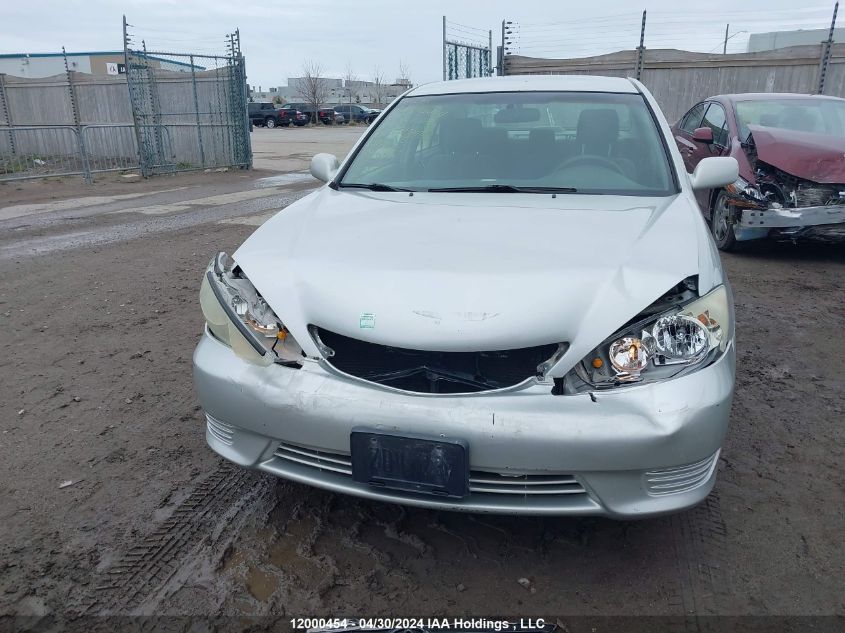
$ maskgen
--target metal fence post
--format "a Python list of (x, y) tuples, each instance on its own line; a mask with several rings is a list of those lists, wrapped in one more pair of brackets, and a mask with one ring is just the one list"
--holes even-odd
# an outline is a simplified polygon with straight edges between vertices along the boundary
[(639, 44), (637, 51), (636, 70), (636, 80), (641, 80), (644, 62), (644, 36), (646, 24), (646, 17), (647, 13), (645, 9), (642, 16), (641, 29)]
[(487, 75), (492, 77), (492, 56), (493, 52), (492, 37), (492, 30), (488, 30), (488, 44), (487, 61), (486, 59), (487, 67)]
[(509, 44), (512, 42), (508, 36), (512, 33), (508, 28), (512, 23), (503, 19), (502, 24), (502, 46), (499, 75), (507, 75), (507, 56), (509, 52)]
[(205, 160), (202, 135), (202, 129), (201, 125), (199, 104), (194, 60), (194, 56), (190, 54), (190, 60), (193, 96), (195, 109), (197, 129), (198, 146), (200, 155), (201, 165), (205, 168)]
[(442, 38), (443, 60), (443, 81), (447, 80), (447, 55), (446, 32), (446, 17), (445, 14), (442, 18)]
[(73, 73), (69, 69), (66, 52), (64, 47), (62, 47), (67, 82), (73, 118), (73, 123), (77, 138), (78, 149), (83, 172), (83, 177), (88, 184), (92, 184), (92, 177), (87, 153), (83, 136), (81, 132), (81, 126), (80, 115), (73, 82)]
[[(8, 100), (6, 91), (5, 74), (0, 73), (0, 114), (2, 114), (4, 124), (10, 128), (12, 127), (12, 120), (11, 111), (8, 104)], [(10, 151), (12, 155), (17, 154), (14, 135), (11, 129), (7, 132), (9, 141)]]
[(833, 42), (833, 38), (838, 8), (838, 0), (835, 4), (830, 28), (828, 38), (823, 46), (819, 75), (818, 90), (818, 94), (824, 94), (827, 71), (830, 59)]
[(243, 119), (245, 146), (245, 157), (247, 169), (252, 169), (253, 165), (253, 158), (251, 144), (251, 137), (249, 131), (249, 117), (247, 111), (247, 93), (248, 89), (246, 81), (245, 60), (239, 49), (239, 54), (240, 70), (243, 94), (243, 104), (244, 114)]

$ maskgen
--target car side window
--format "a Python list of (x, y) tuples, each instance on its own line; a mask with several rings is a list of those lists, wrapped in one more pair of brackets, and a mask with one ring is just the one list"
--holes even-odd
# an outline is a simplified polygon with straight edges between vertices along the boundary
[(708, 108), (706, 113), (699, 127), (710, 127), (713, 132), (714, 143), (723, 147), (727, 146), (728, 131), (726, 121), (726, 116), (724, 108), (719, 103), (711, 103)]
[(701, 103), (693, 107), (684, 117), (680, 126), (683, 131), (691, 134), (699, 127), (704, 114), (704, 110), (707, 104)]

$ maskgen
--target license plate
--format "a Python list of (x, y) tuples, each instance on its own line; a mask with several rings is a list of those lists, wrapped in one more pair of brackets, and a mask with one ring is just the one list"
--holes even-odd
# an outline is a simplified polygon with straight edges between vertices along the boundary
[(355, 481), (389, 489), (453, 498), (461, 498), (467, 495), (469, 476), (467, 446), (464, 441), (392, 435), (361, 430), (352, 430), (351, 438), (352, 475)]

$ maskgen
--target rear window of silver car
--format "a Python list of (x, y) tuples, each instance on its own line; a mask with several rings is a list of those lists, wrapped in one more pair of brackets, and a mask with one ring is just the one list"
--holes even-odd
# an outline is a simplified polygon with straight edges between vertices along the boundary
[(422, 190), (510, 185), (516, 187), (538, 187), (571, 188), (577, 193), (652, 196), (666, 196), (677, 192), (666, 147), (650, 108), (640, 94), (573, 92), (500, 92), (405, 97), (385, 115), (357, 152), (340, 180), (340, 186), (377, 183), (403, 189)]

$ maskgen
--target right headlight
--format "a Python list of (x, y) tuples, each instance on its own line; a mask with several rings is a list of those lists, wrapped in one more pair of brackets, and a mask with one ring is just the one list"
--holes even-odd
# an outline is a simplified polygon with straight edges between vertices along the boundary
[(651, 315), (628, 326), (605, 341), (575, 367), (575, 372), (586, 387), (605, 388), (626, 384), (665, 379), (711, 363), (725, 352), (733, 332), (732, 313), (728, 290), (722, 284), (703, 296), (656, 315)]
[(753, 185), (741, 177), (738, 177), (736, 181), (725, 187), (726, 191), (730, 194), (733, 206), (756, 209), (767, 207), (768, 201), (766, 197), (756, 185)]
[(302, 350), (258, 291), (226, 254), (221, 252), (211, 262), (206, 270), (200, 292), (200, 303), (209, 331), (221, 342), (231, 347), (238, 356), (254, 363), (268, 365), (274, 362), (286, 364), (299, 364), (302, 359)]

